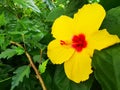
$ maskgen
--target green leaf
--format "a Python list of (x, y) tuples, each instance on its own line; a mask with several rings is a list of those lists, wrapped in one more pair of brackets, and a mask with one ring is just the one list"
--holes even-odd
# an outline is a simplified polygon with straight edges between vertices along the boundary
[(67, 1), (69, 0), (57, 0), (57, 4), (62, 4), (66, 2)]
[[(50, 72), (54, 73), (53, 72), (52, 70), (46, 70), (47, 71), (42, 74), (41, 75), (45, 84), (47, 89), (52, 90), (56, 90), (52, 88), (53, 84), (53, 79), (51, 74), (50, 76)], [(48, 69), (50, 67), (46, 68)], [(48, 71), (49, 71), (49, 72), (48, 73)]]
[(5, 40), (5, 39), (4, 35), (0, 35), (0, 44), (1, 48), (3, 44)]
[(120, 38), (120, 6), (109, 10), (107, 13), (107, 15), (101, 27), (101, 29), (107, 28), (106, 29), (112, 34), (117, 34)]
[(22, 55), (24, 53), (24, 49), (20, 47), (17, 47), (15, 50), (17, 54), (18, 55)]
[(56, 8), (55, 8), (50, 12), (46, 18), (46, 21), (49, 22), (53, 22), (55, 19), (64, 14), (64, 9), (62, 7), (58, 7)]
[(18, 32), (19, 31), (16, 31), (12, 32), (7, 32), (12, 35), (18, 35), (16, 34), (20, 35), (23, 35), (27, 33), (28, 33), (28, 31), (24, 31)]
[(100, 0), (100, 4), (104, 7), (106, 11), (112, 8), (116, 8), (114, 7), (120, 6), (120, 0), (108, 0), (110, 1), (106, 0)]
[(13, 71), (15, 69), (9, 65), (0, 63), (0, 83), (2, 83), (7, 80), (11, 78), (9, 75), (9, 73)]
[(33, 60), (36, 64), (36, 62), (40, 63), (40, 55), (35, 55), (33, 56)]
[(6, 20), (3, 12), (0, 16), (0, 26), (5, 25), (6, 24)]
[(74, 13), (76, 13), (78, 10), (79, 9), (85, 4), (89, 2), (86, 0), (69, 0), (71, 1), (67, 4), (69, 5), (66, 5), (65, 10), (65, 14), (69, 16), (73, 17)]
[(5, 78), (7, 79), (3, 82), (0, 82), (0, 89), (3, 90), (10, 90), (11, 84), (11, 79), (9, 78)]
[[(40, 84), (34, 75), (29, 75), (29, 78), (27, 78), (25, 77), (22, 83), (18, 83), (20, 84), (14, 88), (16, 89), (13, 90), (42, 90), (42, 88)], [(11, 89), (6, 89), (9, 90)]]
[(99, 3), (101, 1), (99, 0), (88, 0), (89, 3)]
[(63, 65), (61, 65), (57, 67), (54, 78), (54, 83), (55, 85), (53, 90), (64, 90), (62, 89), (67, 90), (90, 90), (93, 80), (93, 78), (92, 77), (88, 78), (90, 79), (84, 82), (79, 83), (75, 83), (69, 80), (66, 76), (64, 72), (64, 70)]
[(42, 62), (43, 63), (39, 65), (39, 70), (41, 74), (45, 72), (47, 64), (49, 60), (44, 60), (46, 61)]
[(12, 47), (11, 49), (7, 49), (0, 54), (0, 58), (5, 58), (3, 59), (7, 58), (8, 59), (14, 56), (15, 55), (20, 55), (24, 53), (24, 50), (22, 48), (18, 47)]
[(34, 11), (40, 13), (41, 12), (37, 6), (35, 4), (33, 0), (13, 0), (15, 4), (21, 6), (23, 8), (30, 8)]
[(5, 58), (9, 59), (10, 58), (16, 54), (16, 51), (13, 49), (7, 49), (0, 54), (0, 58)]
[(120, 90), (120, 44), (118, 45), (116, 45), (106, 49), (102, 51), (95, 51), (94, 56), (93, 54), (93, 59), (92, 66), (93, 64), (95, 78), (97, 79), (100, 84), (102, 88), (102, 90)]
[(30, 66), (24, 65), (26, 66), (22, 66), (17, 69), (14, 73), (15, 75), (16, 73), (16, 75), (12, 77), (12, 85), (10, 90), (12, 90), (17, 86), (18, 86), (20, 82), (22, 82), (24, 77), (27, 76), (25, 77), (29, 78), (30, 70)]
[(55, 9), (55, 7), (54, 3), (50, 0), (41, 0), (47, 4), (45, 5), (49, 5), (48, 6), (51, 11), (54, 7)]

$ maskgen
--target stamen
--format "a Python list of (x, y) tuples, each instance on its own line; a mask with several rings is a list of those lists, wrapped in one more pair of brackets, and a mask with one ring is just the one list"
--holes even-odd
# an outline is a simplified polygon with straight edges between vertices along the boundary
[(65, 41), (61, 40), (60, 41), (61, 46), (62, 45), (66, 45)]
[(84, 34), (80, 34), (78, 35), (74, 35), (72, 39), (72, 42), (71, 43), (65, 42), (67, 41), (60, 40), (60, 44), (63, 45), (70, 45), (78, 52), (82, 51), (84, 47), (85, 49), (87, 46), (87, 41), (85, 39), (85, 35)]

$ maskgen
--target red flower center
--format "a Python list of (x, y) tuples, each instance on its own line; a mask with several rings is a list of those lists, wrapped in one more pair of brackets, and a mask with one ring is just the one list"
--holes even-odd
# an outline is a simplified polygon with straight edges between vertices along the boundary
[(86, 47), (87, 45), (87, 41), (85, 39), (85, 35), (84, 34), (80, 34), (78, 35), (74, 35), (72, 39), (72, 46), (75, 50), (79, 52), (83, 50), (82, 49)]
[[(85, 35), (84, 34), (80, 34), (78, 35), (74, 35), (72, 39), (72, 45), (71, 46), (78, 52), (82, 51), (83, 48), (87, 47), (87, 41), (85, 39)], [(68, 45), (70, 44), (62, 40), (60, 42), (61, 45)]]

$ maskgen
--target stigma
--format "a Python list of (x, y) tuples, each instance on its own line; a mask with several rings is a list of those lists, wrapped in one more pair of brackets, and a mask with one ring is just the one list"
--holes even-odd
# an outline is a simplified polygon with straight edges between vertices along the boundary
[(78, 35), (74, 35), (72, 38), (71, 43), (65, 42), (67, 41), (60, 40), (60, 45), (64, 46), (68, 46), (69, 45), (73, 48), (78, 52), (80, 52), (84, 49), (82, 48), (86, 48), (87, 46), (87, 42), (84, 34), (80, 34)]
[(72, 39), (72, 46), (77, 52), (81, 52), (83, 49), (84, 48), (88, 47), (87, 46), (87, 42), (84, 34), (80, 34), (78, 35), (74, 35)]

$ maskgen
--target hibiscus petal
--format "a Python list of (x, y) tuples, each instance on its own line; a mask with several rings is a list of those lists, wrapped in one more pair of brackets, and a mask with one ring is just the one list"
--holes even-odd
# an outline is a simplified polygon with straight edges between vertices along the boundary
[[(91, 36), (88, 41), (90, 41), (88, 43), (88, 47), (94, 50), (95, 49), (100, 50), (108, 47), (115, 44), (120, 42), (120, 40), (117, 35), (110, 35), (107, 31), (106, 29), (102, 29), (104, 30), (99, 30), (99, 31), (91, 35)], [(93, 53), (92, 51), (91, 56)]]
[(74, 18), (76, 27), (75, 31), (76, 29), (77, 33), (82, 33), (80, 32), (84, 33), (83, 32), (86, 34), (90, 34), (97, 31), (99, 28), (104, 18), (106, 13), (105, 12), (104, 8), (99, 4), (95, 3), (91, 4), (84, 5), (80, 10), (79, 8), (78, 12), (74, 15)]
[(61, 17), (57, 18), (53, 24), (52, 29), (53, 38), (54, 36), (56, 39), (65, 40), (70, 40), (72, 38), (74, 29), (72, 28), (74, 27), (73, 24), (73, 19), (67, 16), (63, 15)]
[(48, 46), (47, 54), (49, 58), (52, 62), (54, 64), (60, 64), (64, 62), (65, 61), (69, 60), (69, 58), (73, 55), (74, 51), (74, 49), (69, 46), (67, 46), (61, 45), (59, 40), (54, 40), (50, 42)]
[(70, 59), (64, 63), (64, 66), (65, 72), (68, 78), (73, 81), (77, 83), (82, 82), (80, 81), (84, 81), (88, 79), (90, 74), (92, 73), (91, 66), (91, 58), (88, 56), (90, 55), (88, 55), (84, 52), (83, 51), (79, 53), (76, 52), (71, 58), (72, 59)]

